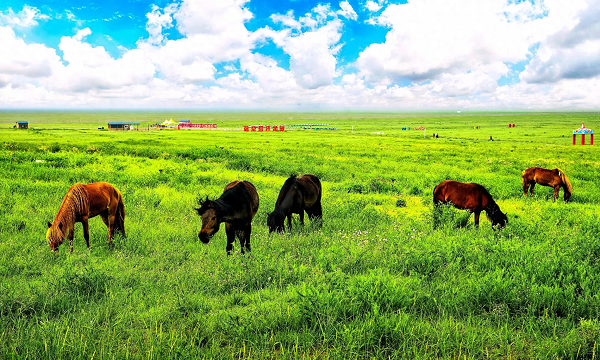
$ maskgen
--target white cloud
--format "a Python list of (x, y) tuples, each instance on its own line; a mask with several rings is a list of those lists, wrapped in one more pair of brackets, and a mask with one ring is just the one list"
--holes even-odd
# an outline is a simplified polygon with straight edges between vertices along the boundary
[(41, 44), (28, 44), (21, 39), (17, 38), (14, 31), (8, 27), (0, 27), (0, 51), (3, 55), (0, 58), (0, 74), (4, 74), (4, 83), (7, 84), (12, 80), (17, 81), (20, 77), (33, 78), (38, 78), (50, 76), (53, 72), (53, 68), (59, 64), (60, 60), (55, 51)]
[[(278, 32), (272, 32), (270, 36), (275, 44), (283, 49), (290, 57), (290, 69), (297, 83), (304, 88), (313, 89), (332, 84), (333, 78), (338, 75), (336, 71), (337, 60), (335, 56), (339, 50), (343, 24), (334, 11), (327, 5), (319, 5), (298, 20), (293, 19), (293, 13), (288, 13), (284, 16), (271, 17), (273, 20), (285, 24), (290, 24), (293, 29), (285, 29)], [(309, 28), (303, 32), (301, 28)]]
[(25, 28), (34, 26), (38, 24), (37, 20), (45, 20), (49, 19), (49, 16), (40, 13), (40, 12), (37, 8), (26, 5), (24, 5), (22, 10), (16, 14), (10, 7), (6, 13), (0, 11), (0, 25), (19, 27)]
[(149, 33), (149, 37), (147, 41), (152, 44), (162, 44), (164, 39), (163, 33), (163, 29), (167, 29), (172, 27), (173, 23), (172, 14), (176, 11), (177, 7), (176, 4), (172, 4), (164, 8), (162, 14), (159, 7), (155, 5), (152, 6), (152, 12), (145, 14), (148, 19), (146, 25), (146, 29)]
[[(221, 0), (217, 1), (209, 0), (184, 0), (181, 4), (178, 11), (173, 14), (177, 22), (177, 27), (180, 33), (187, 36), (198, 34), (216, 35), (233, 34), (243, 37), (247, 37), (248, 32), (244, 25), (244, 23), (252, 18), (252, 13), (243, 5), (250, 0)], [(224, 36), (228, 38), (235, 36)]]
[(341, 10), (340, 10), (336, 13), (348, 19), (355, 20), (356, 20), (358, 16), (348, 1), (343, 1), (339, 3)]
[(136, 49), (128, 51), (119, 59), (115, 59), (101, 46), (94, 47), (83, 40), (92, 32), (88, 27), (79, 31), (72, 37), (62, 37), (58, 48), (63, 51), (63, 59), (69, 63), (65, 66), (62, 65), (55, 67), (52, 78), (47, 81), (48, 88), (64, 91), (84, 92), (96, 89), (111, 89), (126, 86), (146, 84), (152, 80), (155, 72), (155, 67), (152, 62), (143, 51)]
[(375, 12), (379, 11), (382, 7), (383, 6), (379, 3), (371, 0), (368, 0), (365, 5), (365, 9), (366, 9), (370, 12)]
[(293, 12), (293, 10), (289, 10), (285, 15), (279, 14), (274, 14), (270, 16), (271, 20), (275, 23), (280, 23), (284, 26), (293, 29), (300, 30), (302, 26), (300, 22), (295, 19)]
[(420, 0), (401, 5), (391, 5), (386, 8), (378, 19), (378, 23), (391, 28), (384, 43), (371, 45), (359, 55), (357, 63), (362, 75), (375, 82), (392, 83), (399, 78), (405, 78), (416, 82), (435, 79), (445, 73), (459, 73), (477, 69), (483, 66), (497, 66), (505, 62), (518, 62), (526, 59), (532, 36), (527, 28), (530, 23), (508, 21), (504, 13), (504, 3), (500, 0), (493, 0), (482, 2), (475, 0), (458, 0), (451, 2), (443, 0)]
[[(506, 0), (412, 0), (402, 5), (389, 5), (384, 1), (367, 0), (363, 7), (373, 15), (371, 23), (388, 28), (385, 42), (368, 46), (353, 63), (339, 63), (344, 21), (357, 19), (357, 14), (347, 1), (340, 2), (340, 11), (322, 3), (306, 14), (283, 13), (270, 16), (276, 29), (265, 27), (252, 32), (246, 27), (253, 15), (246, 6), (248, 0), (185, 0), (161, 8), (154, 6), (147, 15), (147, 37), (139, 41), (134, 49), (119, 48), (122, 54), (115, 59), (105, 48), (89, 44), (90, 28), (79, 29), (75, 35), (61, 37), (62, 59), (52, 47), (26, 42), (19, 34), (19, 28), (35, 26), (43, 17), (36, 8), (25, 7), (18, 14), (9, 10), (0, 14), (0, 107), (45, 107), (222, 107), (307, 109), (316, 108), (345, 109), (349, 108), (366, 109), (525, 109), (597, 108), (600, 89), (600, 2), (589, 0), (539, 0), (518, 2)], [(274, 58), (262, 54), (258, 45), (271, 41), (289, 56), (290, 70), (282, 68)], [(514, 62), (529, 61), (517, 84), (498, 86), (498, 80), (504, 76), (516, 76), (511, 66)], [(169, 39), (168, 31), (181, 33), (182, 38)], [(71, 20), (78, 21), (72, 13), (66, 12)]]
[[(542, 41), (534, 57), (520, 76), (522, 80), (532, 83), (553, 83), (565, 79), (581, 79), (592, 78), (600, 76), (600, 21), (600, 3), (594, 1), (588, 2), (579, 1), (570, 5), (568, 11), (572, 13), (571, 17), (566, 17), (562, 7), (555, 8), (548, 20), (554, 25), (558, 25), (550, 35)], [(551, 21), (559, 17), (562, 22)]]
[(253, 54), (245, 57), (240, 60), (241, 68), (244, 71), (248, 72), (252, 77), (256, 79), (257, 83), (264, 92), (282, 95), (286, 93), (295, 91), (299, 89), (293, 74), (278, 66), (275, 60), (266, 56), (258, 54)]

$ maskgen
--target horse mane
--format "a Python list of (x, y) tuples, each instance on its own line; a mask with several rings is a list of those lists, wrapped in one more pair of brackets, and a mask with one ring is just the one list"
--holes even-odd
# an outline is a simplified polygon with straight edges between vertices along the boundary
[(198, 204), (201, 206), (199, 208), (195, 208), (195, 209), (199, 215), (201, 215), (206, 211), (211, 208), (216, 208), (215, 203), (213, 200), (209, 200), (208, 195), (203, 201), (200, 197), (198, 200)]
[(491, 207), (496, 206), (497, 208), (497, 203), (496, 205), (495, 201), (489, 192), (483, 185), (477, 184), (479, 188), (484, 196), (488, 199), (488, 203), (489, 203)]
[(491, 200), (488, 204), (488, 205), (485, 209), (487, 218), (490, 222), (494, 223), (496, 219), (500, 219), (501, 218), (501, 214), (503, 214), (496, 202), (491, 199), (489, 200)]
[(563, 188), (568, 191), (571, 196), (573, 192), (573, 191), (571, 183), (569, 179), (566, 175), (562, 170), (557, 168), (560, 177), (564, 184), (564, 186)]
[(59, 224), (63, 224), (62, 232), (64, 233), (68, 228), (75, 223), (76, 216), (80, 214), (86, 213), (89, 206), (89, 201), (87, 193), (84, 188), (82, 183), (75, 183), (68, 191), (64, 198), (60, 208), (55, 218), (53, 223)]
[(295, 183), (297, 179), (297, 174), (293, 173), (289, 175), (289, 177), (284, 183), (277, 199), (276, 203), (276, 207), (282, 203), (289, 190)]
[(487, 217), (489, 221), (494, 222), (493, 220), (496, 220), (502, 212), (497, 204), (489, 192), (486, 188), (480, 185), (480, 189), (485, 197), (487, 198), (488, 202), (487, 206), (484, 209), (486, 213), (486, 217)]

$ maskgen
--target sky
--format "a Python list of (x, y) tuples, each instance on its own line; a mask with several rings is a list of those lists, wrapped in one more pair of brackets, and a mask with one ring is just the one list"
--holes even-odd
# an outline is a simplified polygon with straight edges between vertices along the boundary
[(600, 108), (600, 0), (346, 0), (340, 1), (284, 0), (107, 0), (103, 1), (41, 0), (22, 1), (4, 0), (0, 6), (0, 109), (160, 109), (313, 111), (330, 110), (362, 111), (369, 110), (394, 111), (596, 110)]

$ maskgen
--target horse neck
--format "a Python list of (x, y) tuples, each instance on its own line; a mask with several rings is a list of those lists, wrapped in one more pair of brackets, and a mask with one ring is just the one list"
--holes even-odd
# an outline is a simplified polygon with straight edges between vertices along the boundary
[(293, 187), (290, 186), (283, 197), (277, 201), (275, 209), (275, 212), (285, 216), (285, 215), (290, 213), (290, 211), (293, 206), (294, 202), (294, 191)]
[(65, 197), (57, 214), (54, 220), (54, 224), (58, 226), (57, 222), (63, 222), (63, 233), (66, 233), (66, 229), (76, 222), (75, 221), (77, 215), (76, 210), (76, 203), (72, 198), (72, 194), (68, 193)]
[(491, 199), (489, 199), (488, 202), (487, 206), (484, 209), (486, 212), (491, 218), (495, 218), (498, 214), (500, 211), (501, 213), (499, 206)]
[(233, 212), (228, 202), (221, 197), (221, 198), (218, 199), (213, 201), (213, 203), (217, 212), (224, 221), (232, 216), (233, 216)]

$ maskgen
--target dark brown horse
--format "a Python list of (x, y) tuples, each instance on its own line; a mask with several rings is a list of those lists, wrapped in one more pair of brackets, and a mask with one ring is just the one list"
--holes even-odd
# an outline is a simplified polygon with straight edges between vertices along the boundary
[(304, 211), (308, 214), (309, 219), (322, 219), (322, 207), (321, 203), (322, 191), (321, 183), (317, 176), (310, 174), (306, 174), (299, 177), (292, 175), (286, 180), (280, 192), (275, 205), (275, 209), (272, 213), (268, 214), (267, 224), (271, 233), (275, 231), (280, 232), (284, 232), (284, 221), (287, 216), (288, 230), (291, 230), (291, 222), (293, 213), (299, 214), (301, 224), (304, 225)]
[(204, 243), (208, 243), (213, 235), (218, 232), (221, 223), (225, 221), (225, 227), (227, 238), (226, 252), (230, 256), (236, 236), (240, 240), (241, 250), (241, 254), (245, 253), (245, 250), (250, 251), (251, 222), (257, 212), (259, 205), (259, 197), (254, 185), (247, 181), (236, 180), (230, 183), (226, 186), (222, 195), (217, 199), (213, 201), (208, 199), (199, 202), (200, 208), (195, 209), (202, 218), (202, 227), (198, 235), (200, 240)]
[(552, 170), (538, 167), (531, 167), (522, 171), (522, 183), (524, 195), (527, 196), (527, 192), (529, 188), (531, 197), (536, 183), (543, 186), (554, 187), (553, 201), (557, 200), (559, 193), (559, 189), (562, 187), (564, 191), (564, 201), (568, 203), (573, 191), (572, 186), (568, 178), (563, 171), (557, 168), (553, 169)]
[(88, 249), (90, 248), (89, 238), (88, 219), (100, 215), (108, 230), (108, 243), (112, 246), (112, 239), (115, 230), (125, 235), (124, 221), (125, 215), (125, 211), (121, 193), (113, 186), (105, 182), (97, 182), (85, 185), (78, 182), (70, 187), (53, 222), (48, 222), (47, 240), (52, 251), (56, 251), (68, 234), (70, 253), (73, 249), (74, 228), (75, 222), (81, 222), (83, 226), (84, 236)]
[(500, 209), (487, 190), (481, 185), (474, 183), (464, 183), (451, 180), (446, 180), (435, 186), (433, 201), (435, 206), (441, 203), (450, 203), (459, 209), (465, 209), (470, 211), (475, 214), (475, 226), (479, 228), (479, 219), (481, 211), (485, 210), (488, 218), (492, 223), (493, 228), (498, 227), (503, 228), (508, 221), (507, 217)]

